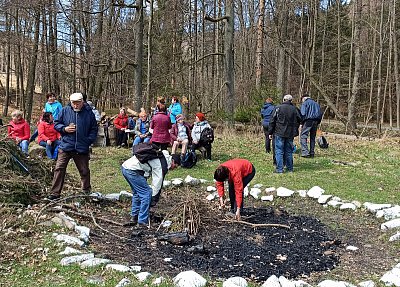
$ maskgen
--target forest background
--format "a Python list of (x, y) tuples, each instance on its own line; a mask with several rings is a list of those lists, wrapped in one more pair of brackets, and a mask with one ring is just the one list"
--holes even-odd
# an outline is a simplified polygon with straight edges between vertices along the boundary
[(46, 92), (55, 92), (64, 105), (70, 93), (78, 91), (83, 92), (103, 111), (125, 106), (138, 110), (143, 106), (148, 110), (160, 95), (169, 99), (176, 94), (182, 99), (188, 114), (200, 111), (217, 120), (252, 122), (259, 121), (259, 110), (265, 98), (272, 97), (278, 104), (283, 94), (292, 94), (298, 104), (303, 93), (308, 93), (322, 105), (326, 118), (334, 118), (341, 121), (350, 133), (358, 134), (357, 123), (362, 122), (372, 124), (380, 131), (383, 124), (400, 128), (400, 83), (397, 34), (399, 30), (397, 1), (356, 0), (348, 1), (322, 0), (145, 0), (130, 1), (118, 0), (0, 0), (0, 43), (1, 99), (3, 116), (8, 115), (10, 106), (23, 110), (28, 121), (33, 121), (35, 96), (44, 104)]

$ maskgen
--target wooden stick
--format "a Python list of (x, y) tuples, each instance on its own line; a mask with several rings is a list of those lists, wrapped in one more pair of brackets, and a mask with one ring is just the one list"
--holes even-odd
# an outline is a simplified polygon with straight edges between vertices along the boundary
[(261, 227), (278, 227), (290, 229), (291, 228), (287, 225), (277, 224), (255, 224), (240, 220), (227, 220), (225, 219), (221, 221), (233, 223), (238, 223), (248, 225), (254, 228)]
[[(93, 214), (89, 215), (74, 211), (63, 208), (53, 208), (49, 211), (56, 212), (62, 211), (64, 212), (81, 217), (86, 218), (92, 219), (95, 216), (91, 215)], [(124, 224), (107, 219), (103, 218), (98, 218), (96, 217), (97, 220), (119, 226), (124, 226)]]
[(93, 222), (98, 228), (107, 233), (111, 235), (120, 239), (134, 242), (135, 241), (129, 238), (118, 235), (100, 226), (96, 221), (95, 216), (94, 218), (93, 213), (91, 213), (91, 215)]

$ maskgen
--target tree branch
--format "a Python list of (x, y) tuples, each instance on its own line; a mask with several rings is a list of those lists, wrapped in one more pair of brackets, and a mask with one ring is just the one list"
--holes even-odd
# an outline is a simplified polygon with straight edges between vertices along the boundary
[(230, 18), (230, 16), (225, 16), (218, 18), (213, 18), (207, 15), (203, 18), (206, 20), (213, 22), (219, 22), (225, 20), (229, 20)]

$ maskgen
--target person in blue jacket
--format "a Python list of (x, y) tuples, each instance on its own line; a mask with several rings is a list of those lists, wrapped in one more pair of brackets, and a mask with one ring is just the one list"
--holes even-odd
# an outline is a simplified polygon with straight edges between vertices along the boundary
[[(271, 151), (271, 140), (269, 136), (269, 125), (272, 114), (275, 108), (272, 98), (267, 98), (261, 110), (262, 123), (263, 129), (265, 136), (265, 147), (266, 153), (270, 153)], [(274, 151), (274, 139), (272, 139), (272, 148)], [(275, 159), (274, 162), (275, 164)]]
[(180, 114), (182, 114), (182, 107), (180, 103), (178, 98), (175, 96), (173, 97), (172, 98), (172, 104), (169, 106), (168, 111), (171, 121), (172, 124), (175, 124), (176, 122), (176, 116)]
[(90, 155), (89, 151), (90, 145), (94, 143), (96, 139), (98, 131), (98, 127), (97, 122), (90, 106), (84, 103), (83, 96), (81, 93), (73, 93), (70, 97), (70, 104), (63, 108), (55, 121), (55, 128), (62, 136), (61, 142), (59, 146), (57, 162), (56, 163), (50, 195), (46, 198), (49, 200), (55, 200), (59, 198), (63, 187), (68, 163), (71, 158), (73, 159), (81, 177), (81, 185), (83, 193), (90, 193), (91, 189), (90, 178), (89, 161)]
[[(317, 102), (310, 98), (308, 94), (304, 94), (301, 99), (302, 103), (300, 110), (301, 115), (302, 119), (300, 139), (301, 149), (301, 156), (307, 158), (313, 158), (314, 156), (315, 142), (317, 130), (319, 124), (322, 118), (322, 114), (320, 106)], [(310, 137), (309, 144), (310, 148), (308, 148), (307, 140), (308, 136)]]

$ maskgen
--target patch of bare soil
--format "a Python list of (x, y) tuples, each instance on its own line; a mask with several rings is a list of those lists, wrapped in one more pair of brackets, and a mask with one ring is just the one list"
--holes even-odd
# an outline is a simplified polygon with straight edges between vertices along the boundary
[[(151, 212), (151, 229), (138, 231), (134, 228), (99, 221), (97, 226), (90, 222), (81, 223), (91, 226), (93, 233), (90, 244), (93, 249), (114, 261), (134, 265), (141, 265), (143, 270), (158, 274), (173, 276), (182, 271), (191, 269), (215, 279), (241, 276), (257, 282), (262, 282), (272, 275), (283, 276), (290, 279), (305, 279), (310, 283), (317, 283), (326, 278), (341, 280), (360, 281), (375, 275), (380, 276), (391, 268), (395, 262), (395, 247), (389, 244), (380, 231), (377, 220), (363, 211), (355, 212), (345, 212), (323, 207), (311, 199), (285, 199), (278, 205), (267, 206), (248, 198), (246, 200), (243, 223), (239, 223), (225, 216), (218, 208), (215, 202), (211, 203), (205, 200), (206, 193), (195, 188), (182, 188), (164, 193), (160, 202)], [(95, 216), (121, 223), (127, 220), (130, 208), (128, 201), (118, 213), (113, 205), (106, 207), (102, 204), (90, 205), (90, 209), (95, 210)], [(345, 251), (346, 245), (354, 245), (360, 249), (356, 251)], [(172, 221), (172, 225), (164, 228), (162, 222), (168, 220)], [(263, 226), (265, 224), (276, 224), (290, 226), (286, 227)], [(184, 242), (188, 239), (184, 244), (171, 244), (172, 241)]]

